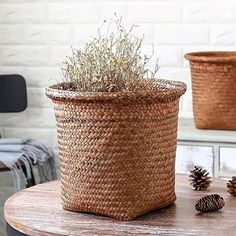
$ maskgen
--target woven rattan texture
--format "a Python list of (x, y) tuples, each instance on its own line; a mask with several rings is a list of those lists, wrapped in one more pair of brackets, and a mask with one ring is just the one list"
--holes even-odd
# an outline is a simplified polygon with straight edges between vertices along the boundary
[(63, 101), (61, 94), (59, 99), (58, 91), (55, 89), (55, 97), (50, 89), (46, 94), (54, 100), (57, 125), (61, 170), (61, 188), (63, 207), (68, 210), (83, 212), (90, 212), (113, 217), (122, 220), (130, 220), (151, 210), (159, 208), (173, 203), (176, 199), (174, 190), (175, 180), (175, 161), (178, 107), (179, 97), (185, 90), (185, 85), (180, 83), (174, 98), (171, 89), (160, 92), (161, 96), (154, 97), (140, 96), (129, 96), (116, 100), (110, 99), (102, 101), (101, 93), (98, 100), (92, 99), (93, 93), (90, 94), (90, 99), (77, 99), (68, 97)]
[[(197, 128), (210, 129), (217, 129), (236, 130), (236, 53), (230, 53), (230, 58), (227, 54), (219, 53), (220, 57), (217, 57), (218, 53), (212, 55), (213, 59), (207, 61), (207, 56), (198, 55), (188, 58), (190, 62), (192, 81), (193, 107), (194, 117), (195, 123)], [(198, 57), (196, 62), (196, 57)]]

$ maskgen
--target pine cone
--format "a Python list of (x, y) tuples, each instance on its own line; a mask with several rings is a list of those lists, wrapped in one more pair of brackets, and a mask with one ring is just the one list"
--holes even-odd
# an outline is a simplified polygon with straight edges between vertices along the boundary
[(227, 184), (228, 190), (229, 193), (236, 197), (236, 176), (233, 176), (231, 181), (230, 179)]
[(209, 212), (216, 211), (223, 208), (225, 204), (224, 200), (220, 195), (216, 194), (210, 194), (212, 195), (207, 195), (203, 197), (196, 203), (195, 208), (196, 210), (204, 213)]
[(209, 174), (206, 169), (204, 169), (199, 166), (194, 166), (194, 169), (191, 171), (189, 172), (191, 173), (189, 177), (190, 177), (190, 183), (193, 187), (194, 190), (203, 191), (201, 190), (206, 190), (210, 185), (212, 181), (210, 180), (211, 178), (212, 177), (208, 176)]

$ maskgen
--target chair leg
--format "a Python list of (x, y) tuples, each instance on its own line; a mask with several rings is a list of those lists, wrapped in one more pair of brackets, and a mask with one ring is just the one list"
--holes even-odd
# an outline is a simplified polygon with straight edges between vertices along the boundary
[[(36, 184), (35, 181), (33, 170), (31, 165), (30, 167), (31, 177), (30, 179), (27, 179), (27, 187), (26, 185), (27, 188), (30, 187), (34, 186)], [(23, 164), (22, 169), (25, 175), (27, 174), (26, 169), (26, 168)]]
[(11, 227), (10, 225), (6, 223), (6, 228), (7, 236), (27, 236), (27, 235), (20, 232)]

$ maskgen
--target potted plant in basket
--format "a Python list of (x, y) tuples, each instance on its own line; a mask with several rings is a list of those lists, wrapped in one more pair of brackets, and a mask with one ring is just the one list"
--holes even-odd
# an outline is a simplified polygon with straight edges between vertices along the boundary
[(174, 189), (175, 181), (175, 168), (176, 140), (179, 98), (186, 90), (186, 85), (180, 82), (154, 79), (156, 70), (152, 73), (144, 67), (150, 58), (141, 54), (140, 50), (142, 43), (142, 39), (132, 35), (132, 29), (127, 31), (121, 25), (121, 20), (115, 22), (116, 31), (104, 36), (99, 33), (97, 38), (86, 44), (84, 48), (79, 50), (73, 49), (72, 54), (65, 64), (64, 72), (65, 82), (54, 85), (46, 89), (46, 94), (54, 102), (60, 158), (61, 184), (61, 193), (64, 209), (82, 212), (89, 212), (113, 217), (124, 220), (130, 220), (149, 211), (166, 206), (174, 202), (176, 198)]

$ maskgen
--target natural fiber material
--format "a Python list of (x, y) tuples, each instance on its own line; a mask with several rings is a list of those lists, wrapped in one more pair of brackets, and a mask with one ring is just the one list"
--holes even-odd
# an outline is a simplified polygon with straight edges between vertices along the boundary
[(236, 80), (236, 52), (198, 52), (194, 53), (189, 53), (184, 56), (190, 61), (192, 81), (193, 107), (194, 117), (195, 123), (197, 128), (210, 129), (219, 129), (236, 130)]
[(176, 198), (174, 189), (175, 181), (175, 163), (178, 105), (179, 99), (186, 89), (184, 83), (161, 80), (157, 80), (157, 88), (152, 91), (128, 92), (104, 92), (82, 93), (71, 91), (64, 91), (55, 89), (56, 85), (46, 89), (46, 95), (54, 101), (55, 108), (61, 169), (61, 190), (64, 209), (75, 211), (95, 213), (112, 217), (123, 220), (130, 220), (149, 211), (168, 205), (174, 202)]
[(195, 208), (196, 210), (204, 213), (209, 212), (211, 212), (219, 210), (223, 208), (225, 204), (224, 200), (220, 195), (216, 194), (210, 194), (212, 195), (207, 195), (203, 197), (196, 203)]
[(199, 166), (194, 166), (194, 169), (191, 171), (189, 172), (191, 173), (189, 177), (190, 177), (190, 183), (192, 186), (194, 190), (201, 191), (206, 190), (210, 185), (212, 181), (210, 180), (211, 178), (209, 175), (208, 177), (209, 173), (206, 169), (204, 169)]
[(232, 195), (236, 197), (236, 176), (233, 176), (232, 179), (227, 182), (227, 184), (228, 192)]

